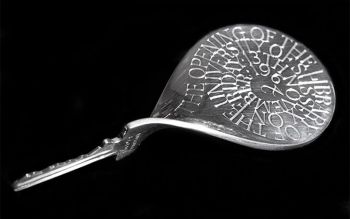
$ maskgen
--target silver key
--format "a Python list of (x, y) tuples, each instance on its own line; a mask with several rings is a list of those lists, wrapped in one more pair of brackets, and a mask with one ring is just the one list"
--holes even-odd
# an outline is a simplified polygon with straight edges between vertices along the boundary
[(21, 179), (14, 183), (14, 189), (18, 191), (40, 183), (113, 155), (119, 160), (133, 152), (137, 147), (148, 135), (161, 128), (170, 127), (178, 127), (203, 133), (253, 148), (268, 150), (284, 150), (304, 146), (316, 139), (326, 128), (331, 121), (335, 107), (335, 94), (332, 82), (325, 67), (309, 49), (289, 36), (273, 29), (257, 25), (235, 25), (219, 29), (205, 36), (187, 53), (174, 72), (166, 86), (150, 118), (140, 119), (127, 124), (120, 137), (105, 141), (102, 146), (95, 149), (89, 153), (68, 161), (50, 166), (44, 170), (27, 174)]

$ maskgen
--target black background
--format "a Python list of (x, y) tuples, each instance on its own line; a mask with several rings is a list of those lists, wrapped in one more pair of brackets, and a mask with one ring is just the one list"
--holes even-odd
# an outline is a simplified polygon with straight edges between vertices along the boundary
[[(349, 4), (343, 1), (324, 3), (300, 1), (294, 3), (234, 1), (230, 4), (217, 1), (206, 4), (134, 5), (91, 3), (37, 3), (30, 1), (26, 4), (3, 1), (1, 35), (2, 40), (1, 123), (1, 218), (20, 218), (33, 216), (37, 218), (127, 218), (131, 217), (174, 218), (195, 218), (200, 217), (227, 218), (345, 218), (349, 211), (349, 162), (349, 107)], [(282, 31), (302, 42), (314, 52), (327, 68), (336, 88), (337, 105), (333, 120), (328, 129), (318, 139), (308, 146), (300, 149), (282, 152), (270, 152), (251, 149), (218, 139), (182, 130), (172, 129), (160, 131), (150, 136), (134, 154), (119, 162), (111, 158), (99, 162), (24, 191), (15, 193), (11, 189), (11, 183), (26, 172), (43, 168), (50, 164), (72, 158), (89, 151), (107, 137), (115, 137), (126, 122), (149, 116), (161, 92), (172, 72), (188, 49), (205, 34), (220, 27), (238, 23), (254, 23), (271, 27)]]

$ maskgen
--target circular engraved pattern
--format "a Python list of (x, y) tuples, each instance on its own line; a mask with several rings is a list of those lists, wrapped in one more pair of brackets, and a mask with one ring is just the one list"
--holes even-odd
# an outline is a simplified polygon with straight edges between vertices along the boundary
[(219, 116), (225, 122), (231, 127), (240, 129), (245, 135), (252, 134), (261, 139), (265, 139), (270, 142), (307, 142), (319, 135), (327, 126), (332, 117), (335, 105), (335, 97), (333, 85), (326, 69), (313, 53), (303, 45), (291, 37), (274, 29), (253, 25), (238, 25), (220, 29), (208, 35), (196, 44), (190, 53), (190, 58), (185, 61), (189, 63), (185, 70), (177, 69), (186, 73), (185, 88), (186, 92), (182, 95), (183, 99), (175, 110), (179, 113), (191, 115), (208, 115), (215, 110), (215, 116)]

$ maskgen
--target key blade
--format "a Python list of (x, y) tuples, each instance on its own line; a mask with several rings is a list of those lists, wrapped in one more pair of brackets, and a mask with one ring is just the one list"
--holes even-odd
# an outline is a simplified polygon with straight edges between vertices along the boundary
[(40, 171), (35, 171), (31, 173), (28, 173), (20, 179), (15, 181), (13, 184), (14, 191), (20, 191), (49, 180), (67, 173), (90, 164), (99, 160), (109, 157), (113, 155), (117, 155), (118, 151), (113, 147), (121, 140), (115, 137), (114, 139), (104, 143), (103, 147), (98, 147), (86, 154), (80, 156), (74, 159), (69, 160), (65, 162), (55, 164), (48, 167)]

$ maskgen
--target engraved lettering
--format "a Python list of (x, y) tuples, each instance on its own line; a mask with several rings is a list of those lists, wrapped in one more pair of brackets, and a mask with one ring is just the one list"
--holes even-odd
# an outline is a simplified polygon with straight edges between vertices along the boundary
[(282, 144), (288, 141), (304, 141), (310, 136), (321, 131), (330, 118), (334, 104), (334, 91), (330, 80), (324, 67), (308, 49), (293, 39), (276, 31), (259, 26), (236, 26), (215, 32), (204, 39), (189, 61), (190, 65), (186, 71), (188, 79), (183, 86), (182, 98), (175, 110), (182, 113), (194, 115), (198, 113), (207, 112), (207, 108), (211, 107), (221, 115), (223, 119), (231, 125), (233, 129), (237, 128), (247, 133), (271, 140), (277, 140)]

